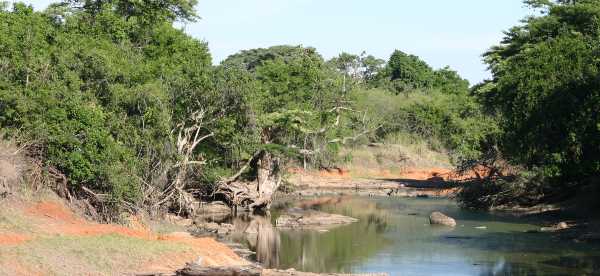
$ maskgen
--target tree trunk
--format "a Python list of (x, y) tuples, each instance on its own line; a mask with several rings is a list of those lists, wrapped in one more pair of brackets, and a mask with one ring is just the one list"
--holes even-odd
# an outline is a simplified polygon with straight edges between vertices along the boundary
[(281, 183), (280, 160), (271, 153), (264, 150), (258, 161), (257, 179), (258, 183), (257, 189), (259, 197), (251, 207), (254, 209), (269, 209), (270, 207), (273, 195)]

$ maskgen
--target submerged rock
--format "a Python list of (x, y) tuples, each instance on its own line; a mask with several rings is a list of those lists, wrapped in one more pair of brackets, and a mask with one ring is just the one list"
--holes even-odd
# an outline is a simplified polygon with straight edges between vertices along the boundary
[(453, 227), (457, 226), (456, 225), (456, 221), (452, 218), (440, 212), (433, 212), (430, 216), (429, 221), (430, 219), (430, 224), (435, 225), (443, 225)]
[(353, 223), (358, 221), (358, 219), (342, 215), (332, 214), (316, 211), (311, 211), (294, 209), (285, 214), (280, 216), (276, 221), (276, 226), (284, 228), (295, 228), (314, 227), (331, 226), (347, 224)]

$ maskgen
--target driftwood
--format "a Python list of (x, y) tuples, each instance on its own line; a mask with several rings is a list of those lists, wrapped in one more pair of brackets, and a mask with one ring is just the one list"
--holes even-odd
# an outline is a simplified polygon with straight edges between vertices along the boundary
[(215, 192), (215, 195), (219, 197), (223, 197), (230, 206), (246, 208), (250, 208), (250, 207), (259, 197), (256, 183), (242, 182), (230, 182), (232, 183), (218, 185), (219, 186)]
[(261, 196), (259, 192), (259, 184), (257, 183), (237, 181), (240, 177), (251, 165), (255, 160), (265, 155), (264, 151), (260, 150), (254, 153), (252, 157), (248, 160), (244, 166), (242, 166), (238, 172), (229, 178), (221, 180), (218, 184), (218, 186), (214, 193), (215, 196), (223, 199), (232, 207), (236, 208), (241, 207), (250, 210), (256, 208), (258, 202), (262, 202)]
[[(280, 158), (275, 156), (271, 153), (264, 150), (261, 150), (256, 152), (250, 160), (233, 176), (220, 182), (214, 194), (216, 197), (221, 197), (231, 206), (235, 208), (240, 207), (250, 210), (262, 210), (270, 208), (273, 195), (281, 183)], [(237, 180), (248, 167), (256, 161), (257, 168), (257, 177), (256, 182), (241, 182)]]

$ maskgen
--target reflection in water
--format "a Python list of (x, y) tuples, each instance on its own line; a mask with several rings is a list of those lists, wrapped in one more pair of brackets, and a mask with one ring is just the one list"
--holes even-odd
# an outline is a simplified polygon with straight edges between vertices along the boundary
[[(592, 246), (553, 239), (549, 234), (529, 234), (524, 231), (540, 227), (516, 218), (461, 210), (452, 201), (435, 199), (401, 199), (352, 197), (340, 199), (318, 199), (299, 203), (304, 207), (358, 218), (359, 222), (327, 230), (282, 230), (273, 227), (273, 222), (280, 213), (276, 209), (271, 217), (252, 216), (238, 217), (232, 221), (236, 228), (233, 240), (245, 244), (256, 253), (256, 259), (268, 267), (289, 268), (312, 272), (337, 272), (341, 273), (360, 272), (387, 272), (393, 275), (574, 275), (600, 273), (600, 251)], [(428, 224), (428, 214), (434, 210), (441, 211), (457, 219), (459, 225), (455, 228), (443, 227), (433, 227)], [(484, 225), (487, 229), (476, 229)]]
[(232, 222), (235, 227), (235, 230), (232, 236), (234, 241), (245, 244), (253, 251), (256, 252), (256, 260), (267, 267), (279, 267), (280, 235), (277, 230), (273, 226), (270, 218), (256, 215), (246, 215), (244, 216), (239, 216), (233, 219)]

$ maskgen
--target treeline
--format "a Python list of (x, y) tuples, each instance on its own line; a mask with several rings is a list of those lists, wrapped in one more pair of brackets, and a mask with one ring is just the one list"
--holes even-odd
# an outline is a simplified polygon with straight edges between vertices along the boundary
[[(297, 46), (281, 46), (243, 51), (230, 57), (214, 67), (206, 43), (193, 38), (172, 26), (175, 21), (195, 21), (194, 0), (133, 2), (116, 0), (111, 1), (70, 1), (52, 5), (41, 13), (22, 3), (4, 7), (0, 13), (0, 123), (4, 135), (18, 138), (45, 173), (58, 180), (53, 184), (62, 195), (89, 199), (93, 205), (109, 210), (149, 208), (155, 210), (167, 208), (184, 213), (193, 212), (194, 196), (213, 194), (220, 187), (246, 181), (258, 182), (257, 193), (251, 199), (227, 198), (230, 203), (268, 209), (272, 193), (279, 187), (286, 167), (291, 163), (314, 168), (332, 166), (337, 160), (337, 150), (344, 146), (379, 139), (392, 132), (405, 131), (423, 135), (467, 134), (470, 124), (461, 121), (477, 110), (468, 96), (468, 83), (448, 68), (435, 71), (417, 57), (396, 50), (388, 62), (366, 55), (358, 56), (344, 53), (327, 62), (312, 48)], [(422, 97), (406, 106), (399, 97), (409, 97)], [(454, 147), (457, 137), (453, 136), (445, 142)], [(456, 128), (447, 132), (449, 124)]]
[[(356, 103), (363, 110), (369, 110), (374, 122), (380, 126), (375, 140), (399, 132), (410, 133), (435, 145), (439, 143), (449, 152), (459, 171), (475, 171), (479, 178), (465, 185), (458, 198), (465, 207), (486, 208), (503, 205), (534, 205), (540, 203), (568, 202), (598, 208), (600, 203), (596, 199), (600, 194), (600, 30), (600, 0), (560, 1), (528, 0), (524, 3), (528, 5), (539, 15), (525, 18), (521, 24), (507, 31), (500, 45), (491, 47), (482, 57), (492, 73), (492, 78), (469, 88), (467, 82), (449, 68), (434, 70), (418, 58), (397, 51), (376, 74), (367, 74), (357, 93)], [(372, 72), (372, 64), (384, 64), (366, 56), (363, 72)], [(335, 61), (340, 62), (348, 59), (348, 55), (340, 55)], [(353, 72), (353, 66), (337, 66), (349, 72)]]
[(337, 74), (332, 73), (314, 49), (299, 47), (281, 47), (270, 49), (266, 55), (248, 56), (249, 60), (238, 62), (232, 58), (222, 66), (213, 66), (206, 43), (192, 38), (173, 26), (174, 21), (195, 21), (194, 1), (148, 1), (136, 2), (120, 1), (72, 1), (52, 5), (43, 12), (33, 11), (32, 7), (19, 3), (0, 12), (0, 123), (4, 135), (17, 137), (46, 173), (57, 179), (68, 179), (68, 186), (55, 184), (62, 194), (91, 200), (94, 205), (110, 210), (149, 208), (155, 210), (170, 208), (180, 212), (193, 212), (193, 193), (210, 193), (219, 184), (227, 184), (239, 179), (258, 180), (261, 207), (268, 207), (271, 195), (281, 181), (283, 162), (300, 154), (318, 156), (336, 143), (328, 140), (344, 110)]
[[(192, 214), (194, 197), (212, 195), (226, 187), (241, 187), (240, 183), (257, 183), (254, 195), (227, 199), (231, 204), (268, 209), (272, 193), (280, 186), (286, 167), (291, 164), (315, 168), (333, 166), (338, 160), (339, 148), (381, 140), (401, 132), (448, 151), (463, 170), (483, 165), (496, 172), (461, 194), (467, 206), (487, 207), (501, 201), (496, 195), (535, 183), (537, 188), (518, 195), (543, 201), (550, 191), (561, 191), (562, 186), (578, 188), (596, 178), (599, 170), (598, 71), (598, 0), (553, 4), (538, 1), (529, 3), (548, 12), (541, 16), (528, 19), (523, 26), (512, 29), (501, 46), (494, 47), (485, 56), (495, 78), (469, 89), (469, 83), (448, 67), (436, 71), (419, 58), (396, 50), (387, 61), (366, 54), (356, 55), (345, 53), (326, 61), (312, 47), (284, 46), (242, 51), (213, 66), (207, 45), (172, 26), (175, 21), (196, 21), (195, 0), (94, 1), (70, 0), (39, 12), (24, 4), (4, 5), (0, 12), (0, 125), (3, 135), (18, 139), (45, 174), (58, 181), (49, 184), (66, 196), (84, 198), (110, 215), (124, 209), (169, 210)], [(507, 177), (503, 166), (517, 167), (525, 174)]]
[(440, 151), (447, 151), (457, 165), (465, 160), (477, 159), (485, 149), (482, 139), (498, 130), (494, 120), (484, 115), (482, 107), (470, 91), (469, 82), (461, 77), (457, 72), (448, 67), (435, 70), (419, 57), (396, 50), (387, 61), (381, 60), (365, 54), (357, 55), (343, 53), (327, 62), (345, 76), (345, 91), (350, 91), (348, 97), (353, 103), (357, 111), (352, 119), (369, 134), (364, 136), (358, 143), (379, 142), (398, 135), (407, 135), (415, 139), (427, 141), (431, 147)]

